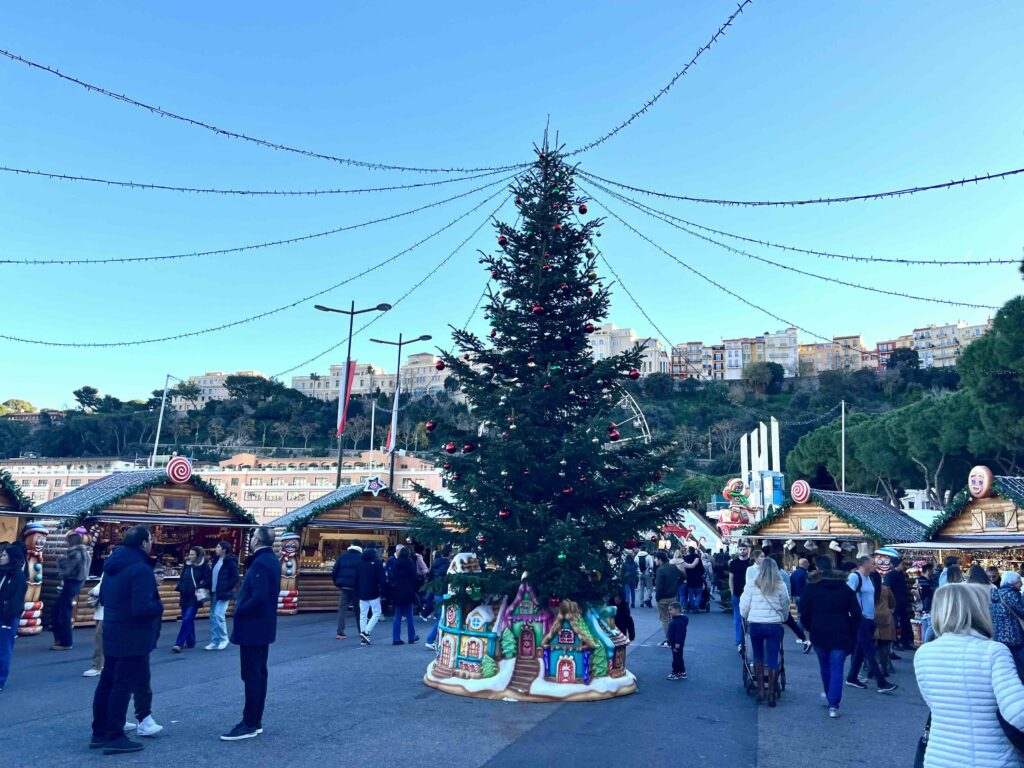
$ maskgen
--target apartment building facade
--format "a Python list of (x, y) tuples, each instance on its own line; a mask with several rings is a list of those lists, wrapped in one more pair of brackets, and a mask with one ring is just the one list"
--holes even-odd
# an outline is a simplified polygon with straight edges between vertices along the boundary
[(799, 340), (797, 328), (788, 328), (773, 333), (765, 332), (763, 336), (765, 353), (765, 362), (780, 364), (785, 372), (785, 377), (794, 377), (799, 375)]
[[(447, 368), (441, 371), (436, 370), (437, 356), (426, 352), (409, 355), (402, 367), (400, 373), (402, 391), (407, 394), (426, 394), (443, 390), (445, 382), (452, 372)], [(343, 365), (330, 365), (330, 373), (325, 375), (316, 374), (292, 377), (291, 387), (308, 396), (327, 401), (340, 398)], [(387, 373), (385, 369), (371, 364), (364, 364), (356, 361), (354, 365), (355, 373), (353, 377), (352, 395), (371, 395), (379, 392), (388, 395), (393, 395), (399, 375)]]
[(637, 344), (645, 345), (639, 370), (642, 376), (658, 373), (670, 374), (672, 370), (669, 352), (660, 340), (652, 337), (640, 338), (632, 328), (620, 328), (609, 322), (598, 327), (588, 338), (593, 360), (602, 360), (633, 348)]
[(914, 347), (918, 352), (921, 367), (951, 367), (955, 365), (963, 349), (986, 333), (991, 327), (991, 319), (984, 323), (971, 325), (961, 321), (953, 323), (915, 328), (913, 332)]
[(207, 402), (230, 399), (230, 395), (225, 385), (226, 379), (231, 376), (240, 376), (269, 378), (261, 372), (252, 370), (241, 370), (236, 372), (216, 371), (209, 371), (199, 376), (189, 376), (186, 383), (197, 385), (200, 389), (200, 393), (196, 401), (191, 401), (176, 395), (172, 396), (170, 403), (172, 409), (183, 412), (191, 409), (200, 410)]

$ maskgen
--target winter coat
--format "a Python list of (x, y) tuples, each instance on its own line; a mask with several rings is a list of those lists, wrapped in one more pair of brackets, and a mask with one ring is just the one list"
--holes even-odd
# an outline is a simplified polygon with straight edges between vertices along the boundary
[(829, 650), (842, 650), (852, 654), (856, 643), (856, 636), (861, 620), (861, 610), (856, 595), (847, 587), (845, 574), (833, 570), (817, 572), (810, 576), (800, 602), (800, 622), (809, 634), (813, 646)]
[(796, 567), (790, 575), (791, 596), (795, 599), (801, 597), (806, 587), (808, 580), (808, 571), (801, 567)]
[(895, 601), (891, 588), (883, 584), (881, 588), (881, 595), (875, 606), (875, 640), (883, 642), (896, 642), (898, 638), (896, 624), (894, 619)]
[(684, 615), (677, 615), (670, 619), (667, 630), (667, 640), (671, 646), (679, 645), (681, 649), (685, 646), (689, 618)]
[(742, 616), (748, 623), (765, 624), (783, 624), (790, 614), (790, 598), (784, 583), (780, 581), (777, 591), (773, 594), (764, 595), (754, 582), (748, 582), (740, 600), (740, 612)]
[(884, 578), (884, 584), (889, 587), (892, 592), (896, 606), (902, 607), (910, 604), (910, 590), (906, 574), (893, 568)]
[[(237, 557), (232, 554), (228, 554), (223, 559), (223, 563), (217, 579), (216, 591), (213, 597), (217, 600), (229, 600), (235, 597), (235, 591), (239, 581), (239, 570)], [(211, 564), (211, 585), (212, 583), (212, 571), (219, 559), (215, 557)]]
[(621, 632), (628, 637), (630, 641), (635, 640), (635, 626), (628, 603), (622, 600), (615, 606), (616, 610), (614, 619), (615, 627)]
[(370, 601), (379, 599), (386, 580), (384, 566), (377, 557), (375, 548), (366, 548), (362, 554), (362, 558), (357, 568), (356, 588), (357, 598), (362, 601)]
[(1024, 729), (1024, 689), (1018, 677), (1010, 650), (972, 630), (966, 635), (945, 634), (922, 646), (914, 655), (914, 667), (920, 692), (931, 712), (931, 730), (924, 761), (925, 768), (1018, 768), (1024, 763), (1004, 733), (997, 718), (997, 711), (1015, 728)]
[(391, 586), (392, 590), (391, 596), (396, 606), (406, 606), (414, 603), (418, 589), (418, 579), (415, 562), (410, 558), (398, 558), (392, 572)]
[(655, 576), (655, 596), (656, 600), (661, 600), (670, 598), (678, 599), (679, 586), (683, 579), (682, 573), (680, 569), (669, 563), (667, 563), (657, 568)]
[(335, 586), (339, 589), (348, 589), (350, 590), (355, 588), (357, 567), (362, 557), (362, 553), (359, 548), (350, 546), (345, 553), (338, 557), (332, 569), (332, 580)]
[(1024, 619), (1024, 603), (1020, 591), (1010, 586), (991, 590), (991, 612), (994, 628), (994, 640), (1010, 647), (1019, 647), (1024, 646), (1024, 631), (1019, 620)]
[(430, 569), (427, 565), (422, 555), (418, 553), (414, 555), (418, 584), (422, 585), (424, 583), (426, 576), (430, 573)]
[(242, 646), (260, 646), (272, 644), (276, 639), (277, 615), (277, 604), (280, 591), (281, 570), (279, 561), (272, 547), (267, 546), (258, 549), (245, 559), (246, 572), (235, 605), (233, 626), (230, 639), (232, 643)]
[(621, 571), (621, 576), (623, 584), (636, 588), (639, 584), (640, 572), (637, 562), (628, 560), (623, 563)]
[(431, 581), (435, 581), (441, 579), (446, 575), (450, 565), (450, 559), (442, 555), (437, 555), (434, 559), (431, 567), (429, 576)]
[(931, 613), (932, 602), (935, 586), (935, 581), (922, 575), (917, 578), (918, 589), (922, 603), (922, 611), (925, 613)]
[(14, 628), (18, 626), (25, 607), (25, 597), (27, 589), (27, 577), (25, 571), (23, 557), (12, 557), (11, 561), (6, 568), (0, 569), (0, 626)]
[(66, 553), (58, 558), (58, 567), (59, 575), (62, 580), (84, 582), (89, 574), (91, 563), (91, 557), (85, 545), (77, 545), (69, 548)]
[(106, 656), (117, 658), (148, 655), (155, 647), (163, 611), (152, 563), (141, 548), (122, 545), (116, 547), (104, 563), (100, 598), (104, 611), (103, 651)]
[(686, 564), (697, 563), (694, 567), (687, 569), (684, 573), (685, 584), (689, 588), (697, 588), (702, 587), (704, 583), (705, 571), (704, 565), (699, 556), (695, 555), (686, 555), (683, 559)]
[(202, 564), (186, 565), (183, 569), (175, 589), (179, 594), (179, 606), (183, 609), (194, 606), (198, 608), (202, 603), (196, 599), (196, 591), (201, 588), (209, 590), (211, 582), (211, 568), (208, 562), (204, 560)]

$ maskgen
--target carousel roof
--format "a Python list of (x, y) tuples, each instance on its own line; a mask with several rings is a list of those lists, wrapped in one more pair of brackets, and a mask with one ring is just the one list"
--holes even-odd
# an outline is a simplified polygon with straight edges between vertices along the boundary
[[(927, 529), (925, 525), (887, 503), (879, 497), (871, 495), (834, 491), (811, 490), (809, 502), (818, 505), (882, 543), (907, 542), (919, 541), (924, 537)], [(783, 506), (756, 524), (745, 529), (745, 534), (753, 534), (768, 524), (780, 518), (794, 503), (790, 498)]]
[(4, 491), (9, 496), (13, 499), (14, 505), (13, 509), (17, 512), (32, 512), (35, 507), (32, 501), (24, 495), (18, 485), (7, 471), (0, 469), (0, 491)]
[[(320, 515), (332, 509), (342, 506), (357, 497), (368, 491), (363, 484), (338, 487), (326, 495), (292, 511), (268, 524), (274, 527), (282, 527), (288, 530), (295, 530)], [(377, 493), (412, 513), (416, 512), (415, 508), (399, 495), (390, 493), (389, 489), (385, 488)]]
[[(951, 520), (960, 514), (974, 498), (966, 486), (955, 496), (947, 506), (932, 522), (927, 531), (926, 539), (931, 539)], [(1004, 498), (1012, 501), (1019, 506), (1024, 507), (1024, 477), (1016, 476), (993, 476), (992, 491)]]
[[(147, 489), (170, 483), (166, 471), (161, 468), (116, 472), (42, 504), (36, 509), (39, 516), (62, 517), (82, 519), (93, 515), (122, 500)], [(231, 499), (221, 494), (212, 484), (193, 474), (188, 482), (212, 496), (239, 519), (251, 523), (255, 522), (254, 518)]]

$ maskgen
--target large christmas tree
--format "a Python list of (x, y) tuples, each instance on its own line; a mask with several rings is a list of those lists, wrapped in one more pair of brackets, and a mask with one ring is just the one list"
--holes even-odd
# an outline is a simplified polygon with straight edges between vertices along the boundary
[(557, 150), (539, 149), (536, 163), (510, 187), (519, 213), (516, 224), (496, 223), (497, 249), (479, 259), (494, 278), (485, 311), (491, 327), (489, 338), (455, 329), (455, 351), (443, 357), (481, 424), (479, 438), (455, 442), (442, 435), (444, 468), (450, 499), (424, 490), (424, 509), (415, 526), (418, 536), (438, 545), (451, 542), (459, 551), (476, 553), (484, 573), (463, 577), (464, 592), (474, 595), (512, 594), (525, 577), (545, 605), (567, 599), (584, 606), (604, 602), (612, 588), (618, 556), (626, 542), (654, 529), (680, 507), (677, 498), (659, 488), (667, 445), (626, 438), (616, 422), (622, 382), (639, 377), (641, 347), (595, 361), (587, 338), (608, 315), (610, 290), (597, 273), (595, 243), (602, 222), (592, 217), (574, 185), (574, 167), (567, 165)]

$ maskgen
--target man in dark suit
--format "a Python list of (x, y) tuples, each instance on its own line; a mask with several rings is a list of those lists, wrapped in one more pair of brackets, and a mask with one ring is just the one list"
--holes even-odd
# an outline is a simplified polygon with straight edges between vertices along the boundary
[(150, 678), (149, 657), (155, 647), (163, 609), (152, 564), (148, 556), (152, 544), (149, 530), (142, 525), (129, 528), (124, 535), (122, 545), (115, 548), (104, 564), (100, 598), (104, 611), (104, 631), (103, 635), (104, 665), (94, 696), (91, 748), (103, 748), (105, 755), (141, 751), (144, 745), (127, 739), (124, 730), (129, 700), (134, 693), (148, 691)]
[(220, 737), (225, 742), (252, 738), (264, 732), (262, 722), (267, 690), (269, 645), (276, 640), (277, 604), (280, 588), (280, 565), (272, 547), (275, 537), (273, 529), (263, 526), (254, 530), (250, 540), (251, 554), (246, 558), (244, 579), (235, 604), (234, 620), (230, 641), (239, 646), (241, 676), (246, 691), (242, 722)]

